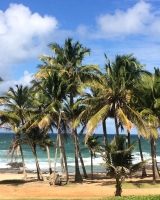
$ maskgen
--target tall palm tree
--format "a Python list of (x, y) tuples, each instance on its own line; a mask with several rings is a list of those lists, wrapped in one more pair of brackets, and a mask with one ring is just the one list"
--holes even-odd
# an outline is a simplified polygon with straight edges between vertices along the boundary
[[(83, 110), (85, 109), (84, 106), (77, 106), (79, 107), (75, 106), (71, 107), (69, 103), (70, 102), (66, 102), (64, 105), (64, 112), (67, 117), (67, 118), (69, 122), (73, 120), (73, 119), (72, 113), (74, 113), (74, 117), (78, 117), (78, 116), (82, 111)], [(83, 159), (79, 145), (78, 143), (77, 150), (79, 154), (79, 158), (81, 163), (82, 171), (83, 169), (83, 174), (85, 178), (88, 178), (87, 172), (86, 171)], [(87, 118), (84, 119), (86, 120), (81, 120), (81, 125), (79, 127), (80, 130), (81, 131), (77, 132), (77, 137), (79, 140), (79, 136), (80, 138), (82, 134), (83, 134), (86, 127), (87, 122)], [(70, 127), (69, 133), (71, 129), (72, 131), (72, 127)], [(73, 137), (73, 134), (72, 135)]]
[[(55, 57), (50, 57), (42, 56), (40, 57), (44, 63), (44, 66), (41, 66), (36, 76), (38, 78), (42, 76), (48, 76), (46, 73), (46, 68), (49, 73), (54, 70), (58, 70), (60, 76), (64, 79), (68, 81), (68, 84), (67, 97), (69, 100), (69, 107), (73, 107), (75, 100), (79, 94), (82, 94), (83, 90), (84, 87), (89, 84), (92, 80), (97, 78), (96, 72), (97, 73), (99, 73), (98, 67), (95, 65), (82, 65), (82, 62), (85, 56), (86, 55), (90, 53), (90, 49), (84, 48), (79, 42), (73, 43), (71, 38), (68, 38), (65, 42), (64, 47), (59, 46), (57, 43), (53, 43), (49, 45), (49, 46), (54, 53), (55, 53)], [(80, 182), (82, 181), (82, 179), (79, 168), (78, 159), (78, 141), (77, 130), (72, 128), (72, 133), (74, 137), (75, 153), (75, 181)], [(73, 111), (72, 116), (72, 120), (69, 122), (72, 124), (76, 117)]]
[[(20, 137), (19, 133), (20, 135), (22, 132), (25, 136), (29, 145), (30, 146), (34, 156), (37, 169), (37, 175), (38, 179), (44, 179), (44, 178), (41, 171), (37, 157), (36, 150), (36, 144), (34, 143), (32, 143), (33, 138), (32, 137), (33, 135), (38, 134), (37, 129), (33, 129), (28, 132), (27, 130), (22, 127), (28, 122), (30, 118), (30, 114), (32, 113), (33, 106), (33, 102), (31, 96), (31, 91), (27, 86), (23, 87), (21, 84), (20, 86), (16, 85), (17, 90), (15, 90), (11, 87), (9, 90), (9, 92), (4, 93), (4, 97), (3, 98), (4, 100), (2, 105), (6, 107), (2, 112), (1, 120), (3, 125), (7, 123), (11, 125), (14, 125), (15, 128), (14, 128), (13, 132), (18, 133), (18, 137)], [(15, 122), (16, 122), (16, 126), (15, 127)]]
[[(133, 95), (132, 89), (135, 82), (140, 78), (140, 74), (146, 71), (141, 70), (142, 66), (140, 66), (139, 62), (131, 55), (125, 55), (121, 56), (116, 56), (115, 62), (111, 64), (107, 57), (106, 58), (108, 62), (105, 69), (106, 70), (105, 74), (101, 76), (101, 83), (99, 87), (101, 90), (96, 98), (88, 98), (81, 102), (92, 105), (95, 107), (95, 101), (99, 102), (98, 105), (98, 111), (91, 118), (88, 123), (87, 127), (88, 133), (86, 137), (91, 134), (98, 124), (103, 120), (108, 117), (113, 116), (115, 123), (116, 136), (119, 137), (119, 133), (118, 124), (120, 123), (125, 126), (128, 132), (129, 132), (132, 127), (132, 122), (137, 126), (141, 133), (145, 135), (148, 127), (146, 122), (141, 118), (140, 114), (133, 109), (130, 104), (131, 99)], [(134, 69), (129, 71), (133, 72), (130, 75), (128, 68)], [(152, 132), (157, 132), (153, 127)]]
[[(16, 85), (17, 90), (15, 90), (11, 87), (10, 87), (8, 92), (5, 92), (3, 97), (1, 97), (1, 106), (5, 106), (4, 107), (3, 111), (1, 111), (1, 126), (9, 126), (13, 131), (16, 135), (15, 134), (15, 139), (14, 143), (18, 140), (20, 139), (21, 131), (21, 126), (24, 122), (26, 116), (25, 115), (26, 111), (29, 107), (29, 101), (28, 94), (29, 88), (27, 87), (23, 87), (21, 84), (20, 86)], [(22, 146), (19, 144), (14, 147), (16, 148), (20, 148), (22, 159), (23, 166), (24, 180), (27, 177), (25, 168), (23, 151), (22, 150)]]
[[(149, 76), (149, 75), (142, 76), (141, 85), (140, 89), (139, 87), (136, 88), (136, 92), (138, 101), (136, 99), (136, 104), (135, 102), (136, 109), (140, 111), (143, 118), (148, 120), (149, 125), (151, 125), (155, 127), (157, 129), (159, 128), (160, 112), (160, 96), (159, 92), (160, 88), (159, 84), (160, 80), (160, 74), (159, 69), (156, 69), (155, 67), (155, 73)], [(156, 146), (155, 142), (158, 136), (158, 133), (157, 135), (150, 132), (149, 131), (147, 139), (149, 139), (150, 140), (151, 148), (152, 161), (153, 171), (153, 182), (155, 183), (157, 178), (159, 178), (159, 175), (156, 160)]]
[[(34, 100), (35, 106), (40, 109), (35, 112), (31, 121), (33, 127), (37, 125), (40, 129), (44, 129), (51, 130), (55, 127), (58, 131), (58, 135), (57, 139), (59, 139), (60, 143), (60, 147), (61, 151), (63, 154), (66, 172), (66, 178), (68, 183), (68, 170), (66, 157), (65, 150), (63, 142), (62, 133), (62, 126), (61, 128), (62, 121), (66, 118), (63, 113), (63, 102), (66, 98), (66, 94), (67, 88), (68, 87), (67, 83), (63, 78), (58, 75), (58, 71), (53, 70), (52, 73), (48, 73), (48, 76), (41, 77), (41, 79), (37, 80), (39, 81), (33, 80), (34, 85), (33, 86)], [(57, 144), (56, 147), (57, 149)]]

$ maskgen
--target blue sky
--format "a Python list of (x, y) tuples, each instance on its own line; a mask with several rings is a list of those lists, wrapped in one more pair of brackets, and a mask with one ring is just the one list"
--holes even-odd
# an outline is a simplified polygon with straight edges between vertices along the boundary
[(22, 84), (26, 85), (30, 82), (32, 74), (36, 72), (37, 68), (36, 68), (39, 63), (38, 57), (43, 54), (51, 55), (51, 52), (46, 45), (52, 42), (56, 42), (63, 46), (65, 38), (72, 37), (76, 41), (78, 40), (86, 47), (91, 49), (91, 55), (84, 60), (84, 63), (98, 64), (103, 68), (105, 63), (104, 54), (105, 52), (110, 60), (114, 60), (115, 55), (120, 54), (120, 55), (133, 53), (141, 63), (146, 65), (146, 69), (152, 72), (154, 67), (160, 67), (160, 0), (115, 0), (111, 1), (101, 0), (96, 1), (86, 0), (31, 0), (6, 0), (0, 2), (0, 75), (4, 80), (4, 82), (0, 84), (0, 93), (8, 90), (8, 87), (18, 84)]

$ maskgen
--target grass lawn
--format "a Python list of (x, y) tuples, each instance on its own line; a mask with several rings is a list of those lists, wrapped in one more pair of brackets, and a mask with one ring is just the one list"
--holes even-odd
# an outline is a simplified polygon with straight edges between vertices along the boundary
[[(101, 198), (95, 199), (94, 197), (94, 200), (158, 200), (160, 199), (160, 195), (155, 195), (153, 196), (150, 195), (146, 196), (130, 196), (122, 197), (124, 196), (120, 197)], [(33, 199), (17, 199), (20, 200), (65, 200), (63, 199), (41, 199), (37, 198), (39, 199), (35, 199), (31, 198)], [(91, 199), (69, 199), (72, 200), (93, 200), (93, 198)], [(7, 200), (13, 200), (11, 199), (4, 199)]]
[[(144, 188), (160, 188), (160, 184), (158, 183), (154, 184), (150, 183), (141, 183), (137, 182), (129, 183), (126, 182), (122, 183), (122, 190), (125, 189), (129, 189)], [(115, 187), (115, 184), (113, 184), (109, 186), (114, 187)]]

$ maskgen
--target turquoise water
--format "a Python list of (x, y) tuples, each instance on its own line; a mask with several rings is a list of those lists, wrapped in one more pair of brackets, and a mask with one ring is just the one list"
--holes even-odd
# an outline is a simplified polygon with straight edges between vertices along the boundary
[[(12, 133), (0, 133), (0, 168), (8, 168), (10, 167), (6, 164), (11, 161), (11, 157), (7, 160), (6, 156), (8, 151), (9, 145), (15, 135)], [(75, 169), (74, 160), (74, 153), (73, 138), (69, 136), (65, 142), (65, 146), (67, 157), (69, 171), (70, 173), (74, 173)], [(36, 170), (35, 163), (32, 153), (28, 145), (22, 145), (23, 150), (25, 159), (26, 168), (29, 170)], [(46, 152), (42, 150), (39, 148), (37, 148), (37, 153), (40, 166), (43, 171), (48, 171), (48, 163), (47, 156)], [(83, 157), (85, 165), (87, 172), (90, 172), (90, 156), (89, 151), (88, 149), (84, 149), (84, 145), (82, 144), (85, 136), (81, 136), (79, 141), (80, 143), (80, 148), (83, 149), (82, 152)], [(150, 144), (148, 140), (142, 139), (142, 147), (143, 151), (144, 159), (149, 158), (150, 158)], [(94, 170), (98, 172), (99, 171), (105, 171), (105, 168), (99, 164), (104, 162), (101, 157), (97, 154), (96, 158), (94, 160)], [(135, 163), (140, 161), (140, 157), (138, 147), (138, 142), (133, 153), (134, 157), (134, 161)], [(157, 161), (160, 162), (160, 139), (158, 139), (157, 142)], [(52, 167), (53, 167), (55, 150), (54, 149), (50, 149), (51, 159), (52, 163)], [(131, 135), (131, 141), (137, 141), (137, 135)], [(61, 172), (60, 171), (60, 167), (59, 158), (57, 161), (57, 171)], [(51, 139), (56, 140), (56, 134), (50, 134)], [(111, 135), (108, 135), (108, 140), (110, 141), (113, 139), (114, 135), (109, 134)], [(19, 155), (18, 162), (21, 162), (21, 158)], [(103, 140), (103, 138), (99, 140)]]

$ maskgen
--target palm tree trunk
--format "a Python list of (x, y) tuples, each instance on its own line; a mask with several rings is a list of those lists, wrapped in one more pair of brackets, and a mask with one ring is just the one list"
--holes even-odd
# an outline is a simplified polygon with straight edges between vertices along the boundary
[(122, 187), (121, 183), (120, 176), (119, 174), (116, 174), (116, 189), (115, 196), (121, 196), (122, 191)]
[[(144, 161), (143, 156), (141, 142), (141, 138), (140, 140), (141, 137), (139, 131), (138, 134), (138, 141), (139, 149), (141, 160), (142, 163)], [(142, 169), (142, 178), (146, 177), (147, 175), (145, 166), (143, 166)]]
[(66, 154), (64, 146), (64, 144), (61, 132), (60, 130), (60, 136), (61, 144), (61, 148), (63, 155), (65, 167), (66, 181), (67, 184), (69, 181), (68, 168), (67, 161)]
[(39, 163), (37, 157), (36, 150), (31, 141), (30, 140), (30, 139), (26, 133), (26, 135), (27, 139), (32, 151), (35, 161), (37, 170), (37, 176), (39, 181), (40, 179), (44, 180), (44, 178), (40, 169)]
[(159, 174), (156, 160), (156, 152), (155, 139), (152, 137), (151, 136), (150, 142), (151, 146), (151, 150), (152, 162), (153, 178), (153, 184), (155, 184), (157, 179), (159, 178)]
[(57, 133), (56, 144), (55, 156), (54, 161), (54, 167), (53, 180), (52, 179), (51, 184), (53, 184), (56, 177), (56, 166), (57, 160), (58, 150), (59, 136), (59, 132)]
[(116, 133), (116, 137), (119, 137), (119, 134), (118, 123), (116, 115), (114, 118), (115, 122)]
[[(75, 182), (81, 182), (83, 181), (82, 177), (80, 173), (79, 167), (78, 156), (79, 155), (78, 148), (78, 140), (77, 131), (76, 129), (72, 129), (72, 133), (74, 137), (74, 143), (75, 159)], [(72, 108), (74, 104), (74, 100), (73, 95), (74, 94), (70, 93), (70, 107)], [(74, 115), (72, 112), (73, 117), (72, 115), (73, 119), (74, 119)]]
[[(111, 164), (111, 162), (109, 154), (107, 147), (108, 143), (107, 131), (106, 124), (106, 120), (105, 118), (102, 122), (102, 126), (103, 130), (104, 140), (105, 152), (108, 163)], [(106, 167), (106, 176), (108, 172), (108, 167)]]
[(52, 174), (52, 170), (50, 157), (50, 153), (48, 145), (46, 145), (46, 149), (48, 158), (49, 170), (50, 176)]
[(90, 149), (91, 162), (91, 178), (93, 181), (93, 154), (91, 150)]
[(126, 137), (126, 148), (129, 148), (130, 146), (130, 131), (127, 130)]
[(61, 142), (62, 144), (60, 134), (59, 137), (59, 142), (60, 152), (60, 156), (61, 170), (63, 175), (65, 172), (64, 164), (63, 159), (63, 155), (62, 146)]
[(109, 164), (111, 164), (110, 158), (107, 147), (108, 143), (107, 131), (106, 124), (106, 120), (105, 118), (102, 122), (103, 133), (104, 135), (104, 139), (105, 151), (107, 159)]
[(25, 181), (27, 179), (27, 175), (25, 166), (24, 157), (24, 156), (21, 145), (20, 144), (20, 149), (22, 160), (23, 171), (24, 179)]
[[(23, 151), (21, 145), (19, 145), (21, 154), (22, 162), (23, 170), (24, 180), (28, 179), (27, 178), (27, 175), (25, 166), (24, 157)], [(15, 137), (17, 139), (19, 139), (21, 136), (18, 132)]]
[(114, 103), (114, 117), (115, 125), (116, 133), (116, 137), (119, 137), (119, 134), (118, 123), (116, 115), (116, 105)]
[[(37, 174), (37, 176), (38, 180), (42, 179), (40, 177), (40, 173), (39, 162), (38, 165), (36, 161)], [(36, 160), (37, 162), (38, 160), (37, 159), (36, 146), (36, 145), (33, 146), (34, 150), (34, 156)]]
[(78, 141), (76, 129), (74, 131), (73, 129), (74, 138), (74, 142), (75, 156), (75, 182), (82, 182), (83, 181), (82, 177), (80, 173), (79, 167), (78, 156), (79, 152), (78, 154)]
[(77, 147), (78, 148), (79, 156), (82, 168), (83, 172), (85, 178), (88, 178), (88, 175), (87, 175), (85, 167), (82, 156), (79, 146), (79, 143)]
[[(130, 132), (131, 131), (127, 130), (126, 137), (126, 149), (130, 148), (130, 142), (131, 144), (130, 139)], [(132, 163), (131, 157), (131, 153), (132, 152), (128, 153), (128, 164), (131, 165)]]
[(102, 122), (102, 125), (104, 137), (104, 143), (106, 152), (107, 152), (107, 148), (106, 148), (108, 144), (107, 131), (106, 124), (106, 120), (105, 118)]

